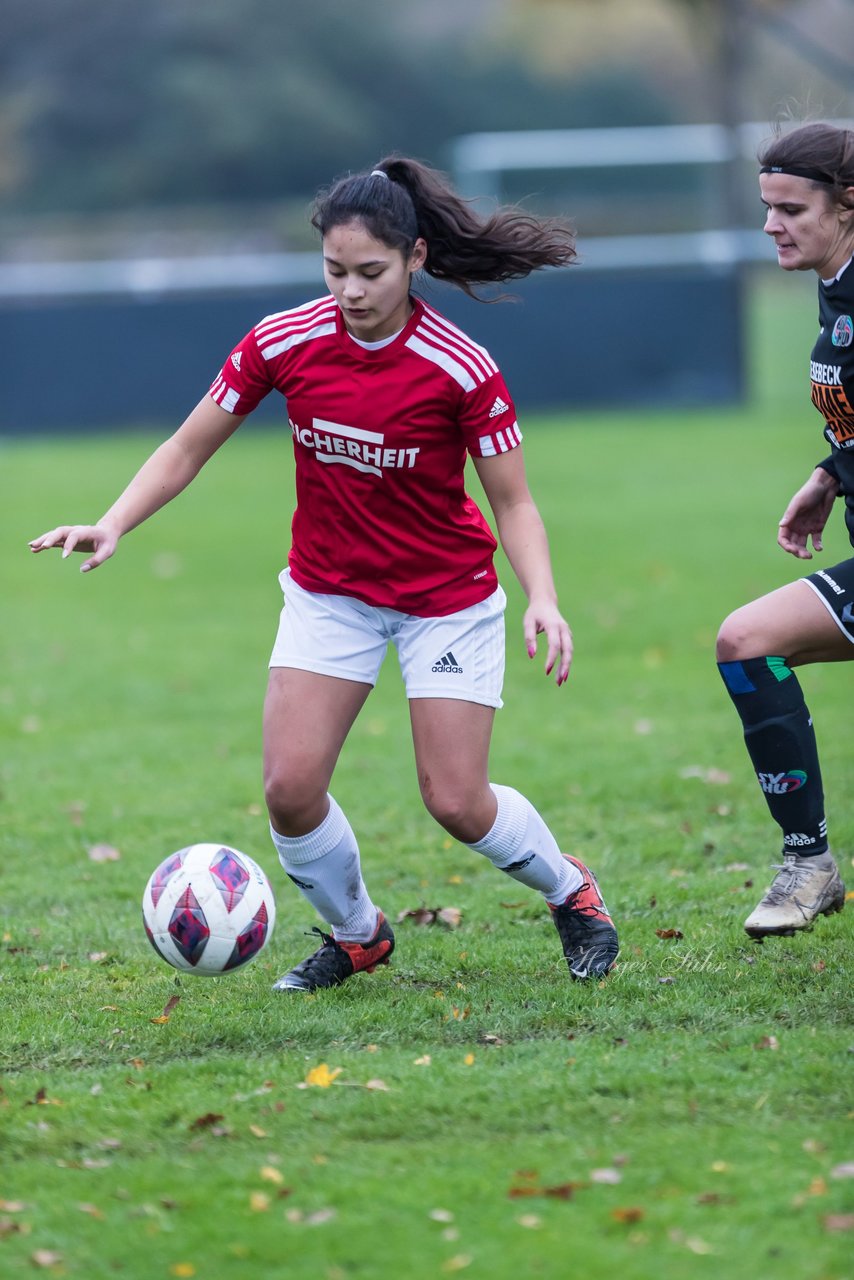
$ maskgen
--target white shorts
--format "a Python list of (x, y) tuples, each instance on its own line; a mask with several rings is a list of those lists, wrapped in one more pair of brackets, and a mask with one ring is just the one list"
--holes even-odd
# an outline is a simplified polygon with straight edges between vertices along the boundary
[(395, 644), (408, 698), (450, 698), (501, 708), (505, 657), (504, 618), (506, 598), (501, 586), (483, 602), (443, 617), (424, 618), (366, 604), (352, 597), (309, 592), (301, 588), (286, 569), (278, 576), (285, 600), (269, 665), (273, 667), (291, 667), (372, 685), (376, 683), (389, 643)]

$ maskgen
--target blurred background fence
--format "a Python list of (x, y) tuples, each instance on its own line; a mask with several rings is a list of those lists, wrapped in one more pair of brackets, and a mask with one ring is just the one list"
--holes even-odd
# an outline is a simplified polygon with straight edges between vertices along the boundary
[[(513, 302), (486, 307), (426, 280), (426, 297), (493, 351), (522, 409), (604, 405), (689, 405), (733, 402), (745, 395), (743, 302), (757, 271), (773, 262), (756, 190), (755, 145), (787, 114), (849, 119), (854, 113), (854, 5), (851, 0), (487, 0), (433, 0), (429, 7), (411, 0), (317, 0), (310, 6), (282, 6), (279, 0), (211, 0), (202, 8), (184, 0), (152, 0), (142, 9), (125, 0), (9, 0), (0, 55), (0, 432), (7, 435), (176, 423), (203, 393), (228, 351), (259, 318), (326, 291), (306, 213), (316, 187), (397, 149), (448, 169), (462, 193), (477, 200), (516, 200), (535, 211), (567, 215), (578, 229), (581, 263), (510, 286)], [(282, 415), (282, 405), (268, 402), (259, 416)]]

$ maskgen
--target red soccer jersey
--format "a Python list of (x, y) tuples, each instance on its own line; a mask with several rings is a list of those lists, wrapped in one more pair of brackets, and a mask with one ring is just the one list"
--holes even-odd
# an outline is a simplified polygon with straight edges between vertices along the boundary
[(517, 447), (521, 440), (513, 404), (502, 376), (487, 352), (434, 310), (417, 299), (408, 324), (388, 346), (367, 351), (351, 339), (332, 295), (265, 318), (234, 350), (210, 389), (213, 400), (232, 413), (246, 415), (274, 388), (286, 398), (296, 464), (297, 507), (293, 519), (289, 565), (295, 581), (308, 591), (353, 596), (368, 604), (422, 616), (443, 616), (486, 599), (498, 585), (492, 557), (497, 544), (485, 518), (463, 487), (466, 453), (484, 458)]

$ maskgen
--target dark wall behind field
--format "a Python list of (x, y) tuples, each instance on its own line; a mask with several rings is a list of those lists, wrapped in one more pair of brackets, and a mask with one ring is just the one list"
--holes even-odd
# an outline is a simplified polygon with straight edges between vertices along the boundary
[[(491, 305), (477, 304), (454, 289), (433, 286), (425, 298), (487, 348), (502, 368), (523, 419), (526, 411), (594, 407), (692, 406), (738, 402), (744, 393), (742, 306), (737, 272), (728, 269), (686, 268), (668, 271), (600, 272), (579, 268), (552, 272), (507, 286), (515, 300)], [(216, 294), (109, 299), (8, 302), (0, 306), (0, 433), (8, 436), (159, 425), (173, 429), (204, 393), (234, 344), (262, 317), (324, 293), (320, 281), (316, 289), (304, 285)], [(268, 419), (284, 415), (281, 399), (271, 395), (256, 414)]]

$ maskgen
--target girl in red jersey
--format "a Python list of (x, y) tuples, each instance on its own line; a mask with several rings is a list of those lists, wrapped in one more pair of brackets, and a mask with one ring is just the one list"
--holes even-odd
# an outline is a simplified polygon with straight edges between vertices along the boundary
[(264, 783), (273, 841), (284, 870), (328, 925), (318, 949), (277, 981), (275, 991), (315, 991), (390, 960), (394, 934), (364, 885), (356, 836), (328, 789), (343, 744), (376, 679), (390, 641), (397, 649), (409, 703), (418, 778), (425, 807), (452, 836), (488, 858), (500, 870), (544, 895), (573, 978), (583, 979), (607, 974), (618, 954), (617, 934), (591, 871), (563, 852), (542, 818), (521, 793), (488, 780), (488, 756), (495, 709), (502, 705), (505, 599), (494, 570), (495, 536), (463, 485), (466, 457), (471, 457), (488, 499), (501, 543), (528, 599), (522, 629), (531, 658), (541, 632), (547, 641), (546, 669), (560, 686), (569, 675), (571, 631), (558, 609), (546, 534), (526, 482), (519, 429), (509, 390), (488, 352), (412, 293), (412, 278), (419, 270), (473, 293), (476, 285), (523, 277), (538, 268), (570, 263), (575, 255), (572, 233), (563, 224), (504, 207), (482, 218), (450, 188), (441, 174), (413, 160), (391, 156), (366, 173), (345, 178), (318, 196), (312, 220), (320, 234), (328, 296), (263, 319), (230, 354), (208, 393), (172, 437), (159, 447), (97, 525), (60, 526), (29, 544), (37, 552), (52, 547), (86, 552), (85, 572), (111, 557), (119, 539), (179, 493), (267, 393), (275, 389), (285, 396), (295, 455), (297, 500), (288, 565), (280, 577), (285, 602), (271, 660), (264, 714)]
[[(783, 835), (782, 861), (772, 884), (744, 924), (748, 934), (756, 939), (808, 929), (819, 916), (843, 910), (845, 889), (828, 845), (823, 789), (814, 727), (794, 668), (810, 663), (854, 660), (854, 557), (826, 570), (822, 569), (741, 607), (723, 622), (716, 647), (720, 671), (743, 724), (746, 745), (770, 811)], [(778, 544), (801, 561), (822, 550), (822, 532), (837, 497), (844, 496), (849, 537), (854, 545), (854, 220), (854, 131), (814, 122), (773, 138), (760, 152), (760, 190), (767, 212), (765, 231), (774, 240), (779, 265), (786, 271), (814, 271), (818, 278), (820, 330), (809, 362), (813, 403), (824, 419), (824, 434), (832, 449), (789, 503), (779, 524)]]

